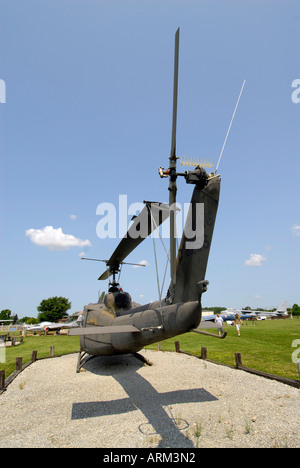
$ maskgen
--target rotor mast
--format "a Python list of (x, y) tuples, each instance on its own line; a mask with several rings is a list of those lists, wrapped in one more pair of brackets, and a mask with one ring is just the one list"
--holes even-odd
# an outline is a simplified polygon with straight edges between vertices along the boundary
[(170, 216), (170, 261), (171, 279), (174, 286), (176, 283), (176, 240), (175, 236), (176, 216), (176, 200), (177, 186), (176, 181), (177, 177), (176, 172), (176, 164), (177, 160), (176, 151), (176, 137), (177, 115), (178, 78), (179, 49), (179, 34), (180, 28), (177, 29), (175, 36), (175, 45), (174, 68), (173, 102), (173, 109), (172, 132), (170, 160), (169, 171), (169, 194)]

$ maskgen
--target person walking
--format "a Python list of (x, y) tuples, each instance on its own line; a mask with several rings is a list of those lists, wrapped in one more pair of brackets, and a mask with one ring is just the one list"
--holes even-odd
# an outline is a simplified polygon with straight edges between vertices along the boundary
[(236, 312), (234, 319), (234, 324), (236, 327), (238, 334), (238, 336), (242, 336), (240, 334), (240, 327), (242, 322), (241, 321), (240, 317)]
[(223, 327), (224, 321), (222, 317), (221, 318), (220, 314), (217, 314), (217, 315), (214, 322), (215, 322), (216, 325), (217, 323), (217, 328), (219, 336), (221, 336), (223, 332)]

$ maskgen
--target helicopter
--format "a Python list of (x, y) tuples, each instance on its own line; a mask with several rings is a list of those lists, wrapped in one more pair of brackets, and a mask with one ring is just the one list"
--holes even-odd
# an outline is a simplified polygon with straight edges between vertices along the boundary
[[(217, 338), (221, 337), (200, 330), (202, 311), (201, 299), (209, 284), (205, 277), (219, 201), (221, 176), (215, 172), (207, 173), (206, 169), (211, 164), (196, 162), (185, 162), (184, 165), (194, 166), (192, 170), (177, 173), (176, 136), (178, 81), (179, 46), (179, 27), (175, 35), (174, 79), (173, 90), (173, 109), (171, 143), (171, 149), (168, 169), (159, 168), (160, 178), (169, 178), (169, 204), (145, 201), (145, 206), (134, 220), (128, 231), (108, 260), (88, 259), (104, 262), (107, 269), (99, 276), (98, 280), (107, 280), (112, 276), (107, 294), (96, 303), (85, 305), (80, 328), (69, 331), (69, 335), (80, 335), (80, 353), (78, 358), (77, 373), (87, 359), (96, 356), (131, 354), (143, 359), (138, 353), (144, 346), (192, 331), (209, 335)], [(122, 290), (116, 278), (127, 256), (148, 236), (168, 218), (170, 223), (170, 249), (169, 253), (170, 271), (170, 284), (165, 298), (145, 305), (135, 305), (129, 293)], [(190, 242), (192, 237), (185, 226), (177, 253), (175, 233), (176, 227), (176, 205), (177, 181), (179, 177), (185, 178), (186, 183), (194, 186), (186, 223), (190, 223), (194, 234), (196, 224), (202, 223), (203, 234), (202, 238), (203, 242)], [(200, 204), (205, 209), (200, 214), (197, 208)], [(225, 331), (221, 339), (227, 335)], [(206, 324), (202, 322), (204, 329)]]

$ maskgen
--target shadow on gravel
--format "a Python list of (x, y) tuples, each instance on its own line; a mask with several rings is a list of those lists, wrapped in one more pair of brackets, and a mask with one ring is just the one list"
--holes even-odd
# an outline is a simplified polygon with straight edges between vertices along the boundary
[(183, 448), (188, 448), (193, 447), (193, 443), (181, 431), (189, 428), (189, 423), (181, 418), (177, 420), (173, 417), (170, 409), (171, 417), (164, 407), (182, 403), (199, 403), (209, 401), (215, 401), (218, 399), (203, 388), (171, 391), (163, 393), (159, 393), (148, 381), (136, 372), (144, 365), (133, 356), (127, 355), (122, 356), (116, 356), (98, 357), (86, 363), (84, 367), (86, 371), (105, 376), (112, 376), (122, 386), (128, 397), (115, 400), (73, 403), (71, 419), (74, 420), (112, 415), (129, 413), (130, 412), (140, 410), (148, 421), (148, 423), (141, 423), (137, 428), (145, 435), (161, 435), (161, 440), (158, 447)]

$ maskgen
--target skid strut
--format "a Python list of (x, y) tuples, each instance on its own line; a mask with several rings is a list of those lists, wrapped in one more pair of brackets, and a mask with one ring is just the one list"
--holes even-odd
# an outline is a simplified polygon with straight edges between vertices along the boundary
[(194, 329), (191, 331), (193, 332), (204, 335), (220, 339), (224, 339), (227, 335), (227, 332), (225, 331), (222, 332), (224, 333), (220, 336), (210, 333)]
[(79, 373), (81, 368), (87, 362), (96, 356), (89, 355), (89, 354), (85, 352), (80, 350), (78, 354), (78, 359), (76, 369), (76, 373)]

